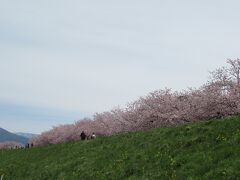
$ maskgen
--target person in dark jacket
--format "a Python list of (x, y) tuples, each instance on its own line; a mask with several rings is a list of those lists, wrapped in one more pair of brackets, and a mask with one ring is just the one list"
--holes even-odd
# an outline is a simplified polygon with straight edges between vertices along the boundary
[(81, 140), (85, 140), (86, 139), (86, 135), (84, 131), (82, 131), (82, 133), (80, 135)]

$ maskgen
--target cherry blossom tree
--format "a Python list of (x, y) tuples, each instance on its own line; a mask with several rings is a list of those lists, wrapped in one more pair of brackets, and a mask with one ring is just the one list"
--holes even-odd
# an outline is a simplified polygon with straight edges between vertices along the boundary
[(199, 88), (190, 88), (187, 90), (180, 92), (174, 92), (170, 89), (158, 90), (150, 93), (146, 96), (142, 97), (135, 101), (128, 104), (124, 109), (116, 108), (109, 111), (95, 114), (92, 119), (82, 119), (74, 124), (55, 127), (49, 131), (43, 133), (39, 136), (30, 140), (36, 145), (56, 144), (68, 141), (73, 141), (78, 140), (81, 131), (85, 131), (89, 135), (94, 132), (99, 135), (110, 135), (127, 132), (167, 126), (174, 126), (189, 122), (194, 122), (206, 120), (213, 118), (218, 118), (230, 115), (239, 114), (240, 110), (240, 59), (228, 60), (227, 61), (228, 66), (219, 68), (214, 71), (210, 72), (210, 77), (208, 82)]
[(10, 141), (6, 142), (4, 142), (0, 143), (0, 149), (14, 149), (22, 147), (22, 145), (16, 142)]

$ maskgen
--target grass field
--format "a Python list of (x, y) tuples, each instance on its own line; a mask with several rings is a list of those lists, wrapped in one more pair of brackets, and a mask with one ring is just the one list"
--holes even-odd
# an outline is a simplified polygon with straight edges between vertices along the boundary
[(89, 141), (68, 143), (24, 150), (8, 150), (0, 151), (0, 175), (5, 179), (23, 180), (32, 179), (105, 179), (172, 179), (240, 179), (240, 117), (232, 117), (220, 120), (213, 120), (205, 122), (181, 126), (173, 128), (161, 128), (148, 131), (131, 133), (109, 137), (104, 137)]

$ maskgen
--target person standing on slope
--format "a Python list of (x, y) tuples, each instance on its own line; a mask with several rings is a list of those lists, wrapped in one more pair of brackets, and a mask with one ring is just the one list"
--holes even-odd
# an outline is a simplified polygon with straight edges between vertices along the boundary
[(81, 140), (85, 140), (86, 139), (86, 135), (84, 131), (82, 131), (82, 133), (80, 135)]
[(96, 137), (95, 133), (93, 132), (91, 136), (91, 139), (95, 139)]

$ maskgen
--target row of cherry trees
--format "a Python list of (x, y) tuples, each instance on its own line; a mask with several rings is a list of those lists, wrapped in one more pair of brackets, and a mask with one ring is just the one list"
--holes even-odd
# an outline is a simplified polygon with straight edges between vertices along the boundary
[(13, 149), (17, 148), (22, 147), (22, 145), (16, 142), (10, 141), (6, 142), (4, 142), (0, 143), (0, 149)]
[(228, 66), (217, 69), (210, 73), (210, 78), (208, 82), (198, 89), (191, 89), (181, 92), (174, 92), (170, 89), (158, 90), (150, 93), (146, 96), (140, 98), (136, 101), (128, 104), (125, 109), (117, 108), (107, 112), (100, 113), (96, 113), (92, 119), (84, 119), (79, 121), (74, 124), (58, 126), (49, 131), (45, 132), (31, 140), (36, 145), (42, 145), (62, 143), (62, 142), (78, 140), (80, 131), (84, 131), (88, 134), (94, 132), (99, 135), (110, 135), (114, 134), (160, 127), (169, 126), (173, 126), (188, 122), (194, 122), (214, 118), (218, 118), (230, 115), (238, 114), (240, 111), (240, 59), (230, 60), (227, 61)]

